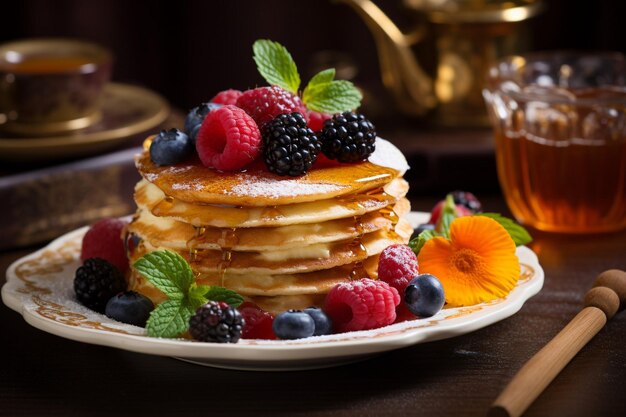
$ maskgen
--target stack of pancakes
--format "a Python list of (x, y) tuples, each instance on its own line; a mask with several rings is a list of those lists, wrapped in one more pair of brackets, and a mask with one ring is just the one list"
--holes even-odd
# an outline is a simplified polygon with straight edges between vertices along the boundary
[[(156, 250), (167, 249), (179, 253), (190, 263), (199, 284), (220, 285), (236, 291), (262, 308), (273, 313), (322, 305), (326, 293), (338, 283), (365, 277), (376, 278), (378, 255), (388, 245), (408, 242), (412, 231), (411, 225), (401, 217), (411, 209), (405, 196), (409, 185), (402, 177), (408, 167), (402, 153), (387, 141), (377, 139), (377, 149), (368, 162), (345, 164), (319, 163), (302, 177), (278, 177), (261, 166), (242, 172), (221, 172), (204, 167), (198, 160), (172, 166), (158, 166), (152, 163), (148, 151), (137, 157), (136, 165), (143, 178), (136, 186), (135, 197), (138, 209), (127, 231), (139, 238), (139, 243), (129, 250), (131, 264), (145, 254)], [(157, 303), (166, 298), (134, 269), (129, 279), (130, 289), (143, 293)]]

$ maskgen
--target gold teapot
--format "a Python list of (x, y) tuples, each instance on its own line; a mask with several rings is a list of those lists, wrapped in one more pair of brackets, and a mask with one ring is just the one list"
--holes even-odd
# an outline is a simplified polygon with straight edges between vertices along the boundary
[(416, 22), (411, 32), (404, 33), (370, 0), (336, 0), (352, 7), (365, 22), (375, 38), (383, 83), (394, 97), (400, 110), (404, 113), (416, 116), (433, 115), (435, 123), (450, 126), (484, 126), (488, 124), (482, 92), (485, 76), (489, 66), (501, 57), (516, 54), (528, 50), (529, 38), (528, 27), (524, 22), (541, 11), (543, 4), (538, 0), (404, 0), (405, 7), (415, 12)]

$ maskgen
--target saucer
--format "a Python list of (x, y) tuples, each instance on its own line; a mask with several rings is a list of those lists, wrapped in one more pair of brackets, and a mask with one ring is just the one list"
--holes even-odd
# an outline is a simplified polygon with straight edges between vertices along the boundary
[(104, 87), (103, 99), (100, 111), (101, 117), (98, 122), (84, 129), (48, 137), (26, 138), (11, 137), (8, 133), (0, 133), (0, 159), (15, 161), (37, 161), (64, 158), (97, 153), (113, 147), (128, 139), (132, 136), (154, 128), (164, 121), (170, 113), (170, 106), (163, 97), (147, 89), (130, 85), (115, 83), (110, 83)]

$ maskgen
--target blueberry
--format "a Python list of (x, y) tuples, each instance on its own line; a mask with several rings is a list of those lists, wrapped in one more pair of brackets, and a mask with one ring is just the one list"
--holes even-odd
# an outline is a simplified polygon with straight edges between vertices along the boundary
[(404, 300), (407, 307), (412, 313), (419, 317), (431, 317), (441, 310), (445, 302), (444, 290), (440, 282), (435, 276), (428, 274), (420, 274), (413, 278), (409, 283), (404, 292)]
[(152, 301), (146, 297), (134, 291), (126, 291), (113, 296), (106, 305), (105, 311), (105, 315), (110, 318), (124, 323), (131, 324), (136, 326), (145, 327), (147, 321), (151, 312), (154, 308)]
[(154, 139), (150, 147), (150, 156), (152, 161), (158, 165), (172, 165), (180, 162), (190, 155), (194, 148), (193, 144), (186, 134), (177, 129), (172, 129), (168, 130), (162, 130)]
[(190, 111), (186, 117), (184, 126), (184, 130), (190, 138), (192, 142), (195, 142), (198, 131), (207, 114), (216, 109), (223, 106), (221, 104), (213, 103), (202, 103), (202, 104), (194, 108)]
[(309, 314), (296, 310), (289, 310), (275, 317), (273, 324), (273, 331), (279, 339), (297, 339), (309, 337), (313, 335), (315, 331), (315, 323), (313, 318)]
[(303, 312), (309, 315), (313, 319), (315, 326), (314, 336), (324, 335), (332, 333), (332, 322), (330, 318), (320, 309), (315, 307), (310, 307), (303, 310)]

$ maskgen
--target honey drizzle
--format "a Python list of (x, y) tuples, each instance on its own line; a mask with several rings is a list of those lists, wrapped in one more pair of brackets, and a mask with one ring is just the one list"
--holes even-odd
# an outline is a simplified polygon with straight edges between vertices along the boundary
[(150, 210), (152, 214), (158, 217), (164, 213), (168, 213), (172, 208), (174, 204), (174, 198), (166, 194), (163, 199), (155, 204)]
[(206, 227), (202, 226), (194, 226), (194, 236), (187, 241), (186, 243), (189, 253), (189, 258), (190, 262), (197, 262), (199, 253), (200, 253), (205, 249), (199, 249), (198, 246), (203, 243), (205, 243), (206, 233)]
[(354, 216), (354, 227), (357, 235), (349, 245), (353, 255), (357, 259), (352, 265), (352, 269), (350, 273), (350, 279), (355, 280), (363, 278), (369, 278), (369, 275), (363, 266), (363, 259), (367, 258), (367, 249), (362, 242), (362, 239), (364, 232), (361, 216)]
[(389, 229), (388, 234), (389, 237), (395, 240), (399, 239), (400, 237), (396, 231), (396, 227), (400, 219), (394, 209), (394, 204), (390, 204), (379, 211), (382, 215), (382, 216), (391, 222), (392, 227)]
[(239, 240), (236, 234), (237, 229), (233, 227), (234, 228), (228, 228), (222, 229), (222, 234), (220, 238), (217, 243), (220, 247), (221, 253), (221, 258), (217, 266), (219, 278), (222, 287), (224, 286), (225, 274), (228, 268), (232, 262), (232, 248), (237, 245)]
[(284, 217), (284, 214), (279, 210), (278, 206), (274, 205), (272, 206), (264, 207), (261, 213), (261, 218), (265, 221), (274, 221), (276, 220)]
[[(217, 265), (217, 269), (220, 283), (224, 287), (225, 274), (232, 261), (232, 248), (237, 245), (239, 240), (236, 234), (236, 228), (226, 228), (221, 230), (221, 236), (216, 243), (220, 246), (221, 257)], [(199, 262), (201, 254), (207, 249), (198, 248), (198, 246), (206, 242), (206, 234), (207, 228), (204, 226), (194, 226), (195, 231), (194, 236), (187, 241), (187, 247), (189, 251), (189, 259), (191, 263)]]

